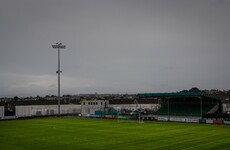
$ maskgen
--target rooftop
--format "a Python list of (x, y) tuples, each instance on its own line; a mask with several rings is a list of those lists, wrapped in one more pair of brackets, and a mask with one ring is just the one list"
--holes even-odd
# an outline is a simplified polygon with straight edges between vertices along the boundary
[(186, 97), (184, 96), (189, 97), (200, 96), (204, 96), (204, 93), (202, 92), (176, 92), (172, 93), (141, 93), (137, 94), (137, 96), (142, 97)]

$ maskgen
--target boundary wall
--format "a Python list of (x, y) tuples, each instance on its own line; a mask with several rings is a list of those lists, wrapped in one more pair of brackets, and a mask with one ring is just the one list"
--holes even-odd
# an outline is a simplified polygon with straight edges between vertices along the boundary
[[(15, 113), (16, 117), (25, 117), (38, 116), (42, 116), (57, 115), (58, 113), (58, 106), (56, 105), (29, 105), (25, 106), (16, 106), (16, 111)], [(81, 111), (81, 105), (60, 105), (60, 114), (79, 114)]]
[(175, 117), (169, 117), (168, 119), (168, 116), (158, 116), (154, 118), (159, 121), (167, 121), (178, 122), (182, 122), (195, 123), (199, 123), (199, 118), (197, 117), (179, 117), (173, 116)]
[(230, 125), (230, 121), (226, 121), (219, 119), (201, 119), (197, 117), (198, 118), (194, 117), (185, 117), (187, 118), (183, 117), (185, 118), (181, 117), (172, 117), (168, 118), (168, 116), (159, 116), (154, 118), (159, 121), (165, 121), (180, 122), (198, 123), (209, 124), (214, 124), (219, 125), (223, 124)]

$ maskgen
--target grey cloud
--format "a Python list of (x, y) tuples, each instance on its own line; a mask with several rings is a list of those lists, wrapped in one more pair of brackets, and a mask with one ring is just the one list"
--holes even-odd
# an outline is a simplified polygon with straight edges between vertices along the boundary
[[(61, 51), (62, 79), (63, 84), (62, 89), (62, 93), (84, 93), (93, 92), (105, 93), (109, 92), (113, 93), (126, 92), (132, 93), (143, 92), (162, 92), (182, 90), (197, 86), (204, 89), (218, 88), (223, 89), (229, 89), (229, 79), (230, 72), (228, 68), (230, 52), (230, 32), (229, 28), (230, 24), (229, 16), (230, 12), (230, 2), (226, 0), (172, 0), (145, 0), (141, 1), (135, 0), (79, 0), (75, 1), (47, 0), (36, 1), (26, 0), (19, 1), (13, 0), (2, 0), (0, 3), (0, 20), (1, 18), (0, 37), (1, 52), (0, 59), (0, 80), (5, 83), (0, 85), (0, 95), (15, 95), (20, 92), (26, 95), (56, 93), (55, 86), (51, 89), (50, 85), (55, 85), (57, 80), (55, 72), (57, 69), (57, 51), (52, 49), (51, 45), (57, 42), (62, 42), (67, 45), (67, 49)], [(22, 88), (19, 92), (16, 88), (12, 91), (6, 90), (15, 85), (12, 82), (12, 74), (19, 74), (21, 77), (17, 79), (13, 79), (19, 86), (30, 85), (30, 91)], [(37, 83), (31, 84), (32, 79), (28, 76), (38, 79), (42, 85)], [(41, 78), (47, 75), (49, 79)], [(3, 74), (9, 74), (8, 78)]]

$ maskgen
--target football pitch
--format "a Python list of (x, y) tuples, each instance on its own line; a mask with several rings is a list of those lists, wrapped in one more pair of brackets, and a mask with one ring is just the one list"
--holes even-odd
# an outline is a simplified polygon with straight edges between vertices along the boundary
[(46, 118), (22, 120), (18, 120), (0, 121), (0, 149), (3, 150), (93, 150), (154, 150), (152, 149), (192, 150), (204, 149), (211, 150), (230, 150), (230, 125), (216, 125), (188, 123), (159, 122), (153, 121), (140, 124), (136, 121), (123, 121), (100, 119), (81, 118), (73, 117), (52, 117), (50, 118)]

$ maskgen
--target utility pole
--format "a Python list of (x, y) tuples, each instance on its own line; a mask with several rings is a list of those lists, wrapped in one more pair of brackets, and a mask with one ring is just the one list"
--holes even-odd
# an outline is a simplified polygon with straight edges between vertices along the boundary
[(202, 99), (203, 98), (199, 97), (200, 101), (200, 111), (201, 119), (203, 119), (202, 116), (203, 112), (202, 107), (203, 103), (202, 105)]
[(169, 105), (170, 107), (169, 98), (165, 98), (167, 99), (168, 106), (168, 121), (170, 121), (170, 110), (169, 109), (170, 109)]
[(60, 74), (62, 71), (60, 69), (60, 49), (64, 49), (67, 47), (64, 45), (61, 44), (63, 43), (56, 43), (56, 45), (52, 45), (52, 48), (58, 49), (58, 71), (55, 72), (58, 74), (58, 115), (60, 115)]

